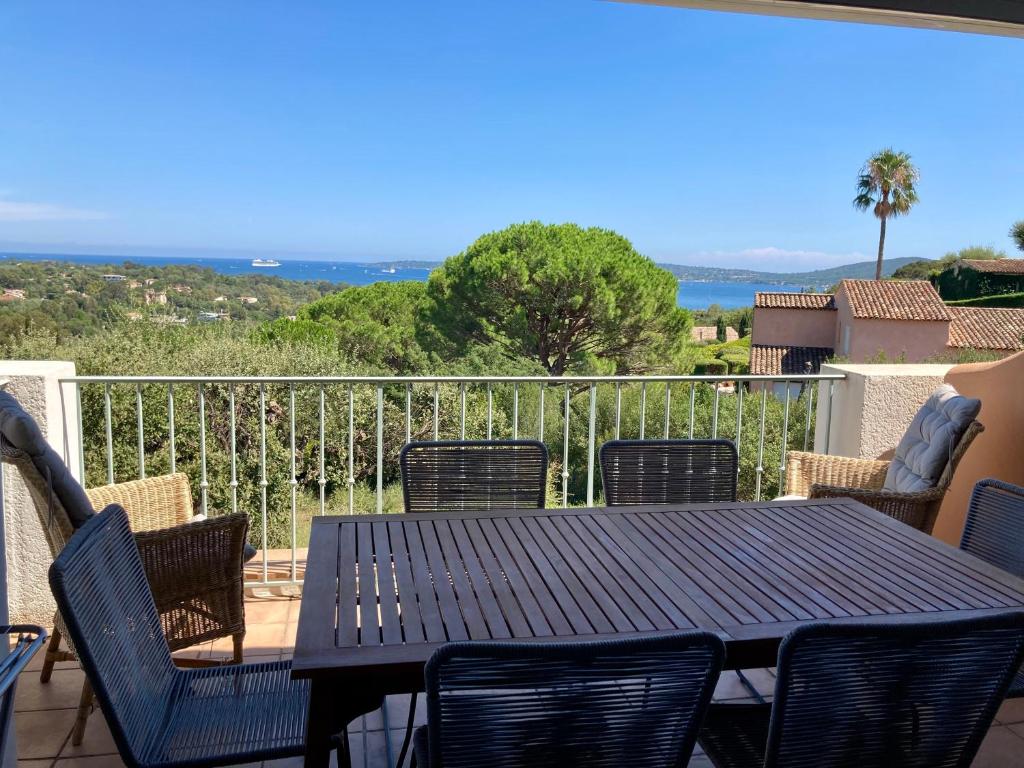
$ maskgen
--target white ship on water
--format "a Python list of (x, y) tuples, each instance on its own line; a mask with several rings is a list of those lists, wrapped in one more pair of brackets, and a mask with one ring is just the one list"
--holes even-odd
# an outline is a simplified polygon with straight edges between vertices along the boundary
[(251, 265), (253, 267), (278, 267), (281, 265), (279, 261), (272, 259), (266, 259), (258, 258), (252, 260)]

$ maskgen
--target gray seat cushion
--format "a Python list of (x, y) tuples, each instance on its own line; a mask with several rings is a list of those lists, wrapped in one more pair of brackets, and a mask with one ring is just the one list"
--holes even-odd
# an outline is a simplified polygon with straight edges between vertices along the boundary
[(924, 491), (935, 487), (947, 465), (957, 444), (970, 424), (977, 416), (981, 407), (980, 400), (960, 396), (952, 386), (944, 384), (932, 394), (916, 415), (897, 447), (883, 486), (884, 490), (907, 493)]
[(72, 525), (76, 530), (94, 515), (94, 511), (82, 487), (75, 479), (60, 457), (49, 445), (32, 416), (27, 413), (13, 396), (5, 392), (0, 392), (0, 433), (8, 444), (22, 453), (26, 454), (45, 482), (52, 484), (53, 492), (67, 513)]

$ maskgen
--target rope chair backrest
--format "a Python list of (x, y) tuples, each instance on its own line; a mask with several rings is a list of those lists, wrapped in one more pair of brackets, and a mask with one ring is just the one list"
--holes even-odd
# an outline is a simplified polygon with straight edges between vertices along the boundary
[(1024, 578), (1024, 488), (994, 479), (984, 479), (975, 485), (969, 504), (965, 526), (960, 544), (961, 549), (1019, 577)]
[(919, 621), (901, 624), (811, 624), (796, 630), (784, 640), (779, 652), (778, 675), (764, 768), (825, 768), (856, 765), (860, 768), (939, 768), (970, 765), (1024, 656), (1024, 611), (1014, 611), (986, 617), (952, 621)]
[(400, 461), (405, 512), (440, 512), (485, 511), (496, 509), (536, 509), (544, 507), (548, 456), (545, 446), (536, 440), (511, 440), (507, 441), (441, 441), (408, 443), (400, 452)]
[(615, 440), (605, 443), (600, 450), (600, 462), (605, 501), (609, 506), (620, 505), (706, 503), (732, 502), (736, 500), (738, 457), (734, 442), (727, 440)]
[(113, 504), (87, 522), (72, 538), (50, 568), (50, 585), (81, 663), (99, 699), (123, 756), (128, 751), (140, 762), (144, 762), (148, 745), (153, 744), (165, 719), (176, 674), (125, 510)]
[(425, 672), (428, 709), (428, 742), (431, 768), (507, 767), (558, 768), (565, 766), (657, 768), (686, 765), (724, 662), (724, 643), (712, 633), (686, 632), (656, 637), (573, 643), (453, 643), (439, 649), (427, 663)]

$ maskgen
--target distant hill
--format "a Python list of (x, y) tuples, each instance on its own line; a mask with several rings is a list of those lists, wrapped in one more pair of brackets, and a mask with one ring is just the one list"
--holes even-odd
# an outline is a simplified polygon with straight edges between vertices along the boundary
[[(669, 264), (658, 264), (682, 280), (705, 282), (724, 282), (774, 284), (823, 290), (843, 279), (872, 279), (875, 273), (875, 261), (865, 261), (819, 270), (789, 273), (769, 272), (751, 270)], [(440, 262), (407, 260), (405, 261), (375, 262), (366, 266), (384, 269), (391, 268), (416, 268), (430, 270), (440, 266)], [(919, 260), (913, 257), (884, 260), (883, 274), (888, 277), (900, 267)]]
[[(753, 270), (667, 264), (659, 264), (680, 279), (698, 281), (757, 283), (775, 283), (823, 290), (843, 279), (870, 279), (874, 277), (876, 263), (872, 261), (864, 261), (836, 267), (812, 271), (791, 273), (765, 272)], [(913, 258), (886, 259), (883, 264), (883, 275), (890, 276), (900, 267), (918, 260)]]

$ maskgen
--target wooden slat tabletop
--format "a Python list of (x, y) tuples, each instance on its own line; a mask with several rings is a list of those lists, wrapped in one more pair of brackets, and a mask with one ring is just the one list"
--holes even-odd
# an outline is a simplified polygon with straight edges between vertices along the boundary
[(1024, 606), (1024, 582), (851, 500), (831, 500), (702, 506), (634, 507), (425, 515), (327, 517), (314, 519), (293, 667), (294, 675), (380, 686), (382, 692), (415, 689), (422, 682), (422, 665), (437, 646), (451, 640), (580, 638), (695, 628), (715, 630), (728, 642), (731, 666), (772, 665), (779, 640), (795, 625), (821, 619), (899, 620), (909, 616), (950, 617)]

